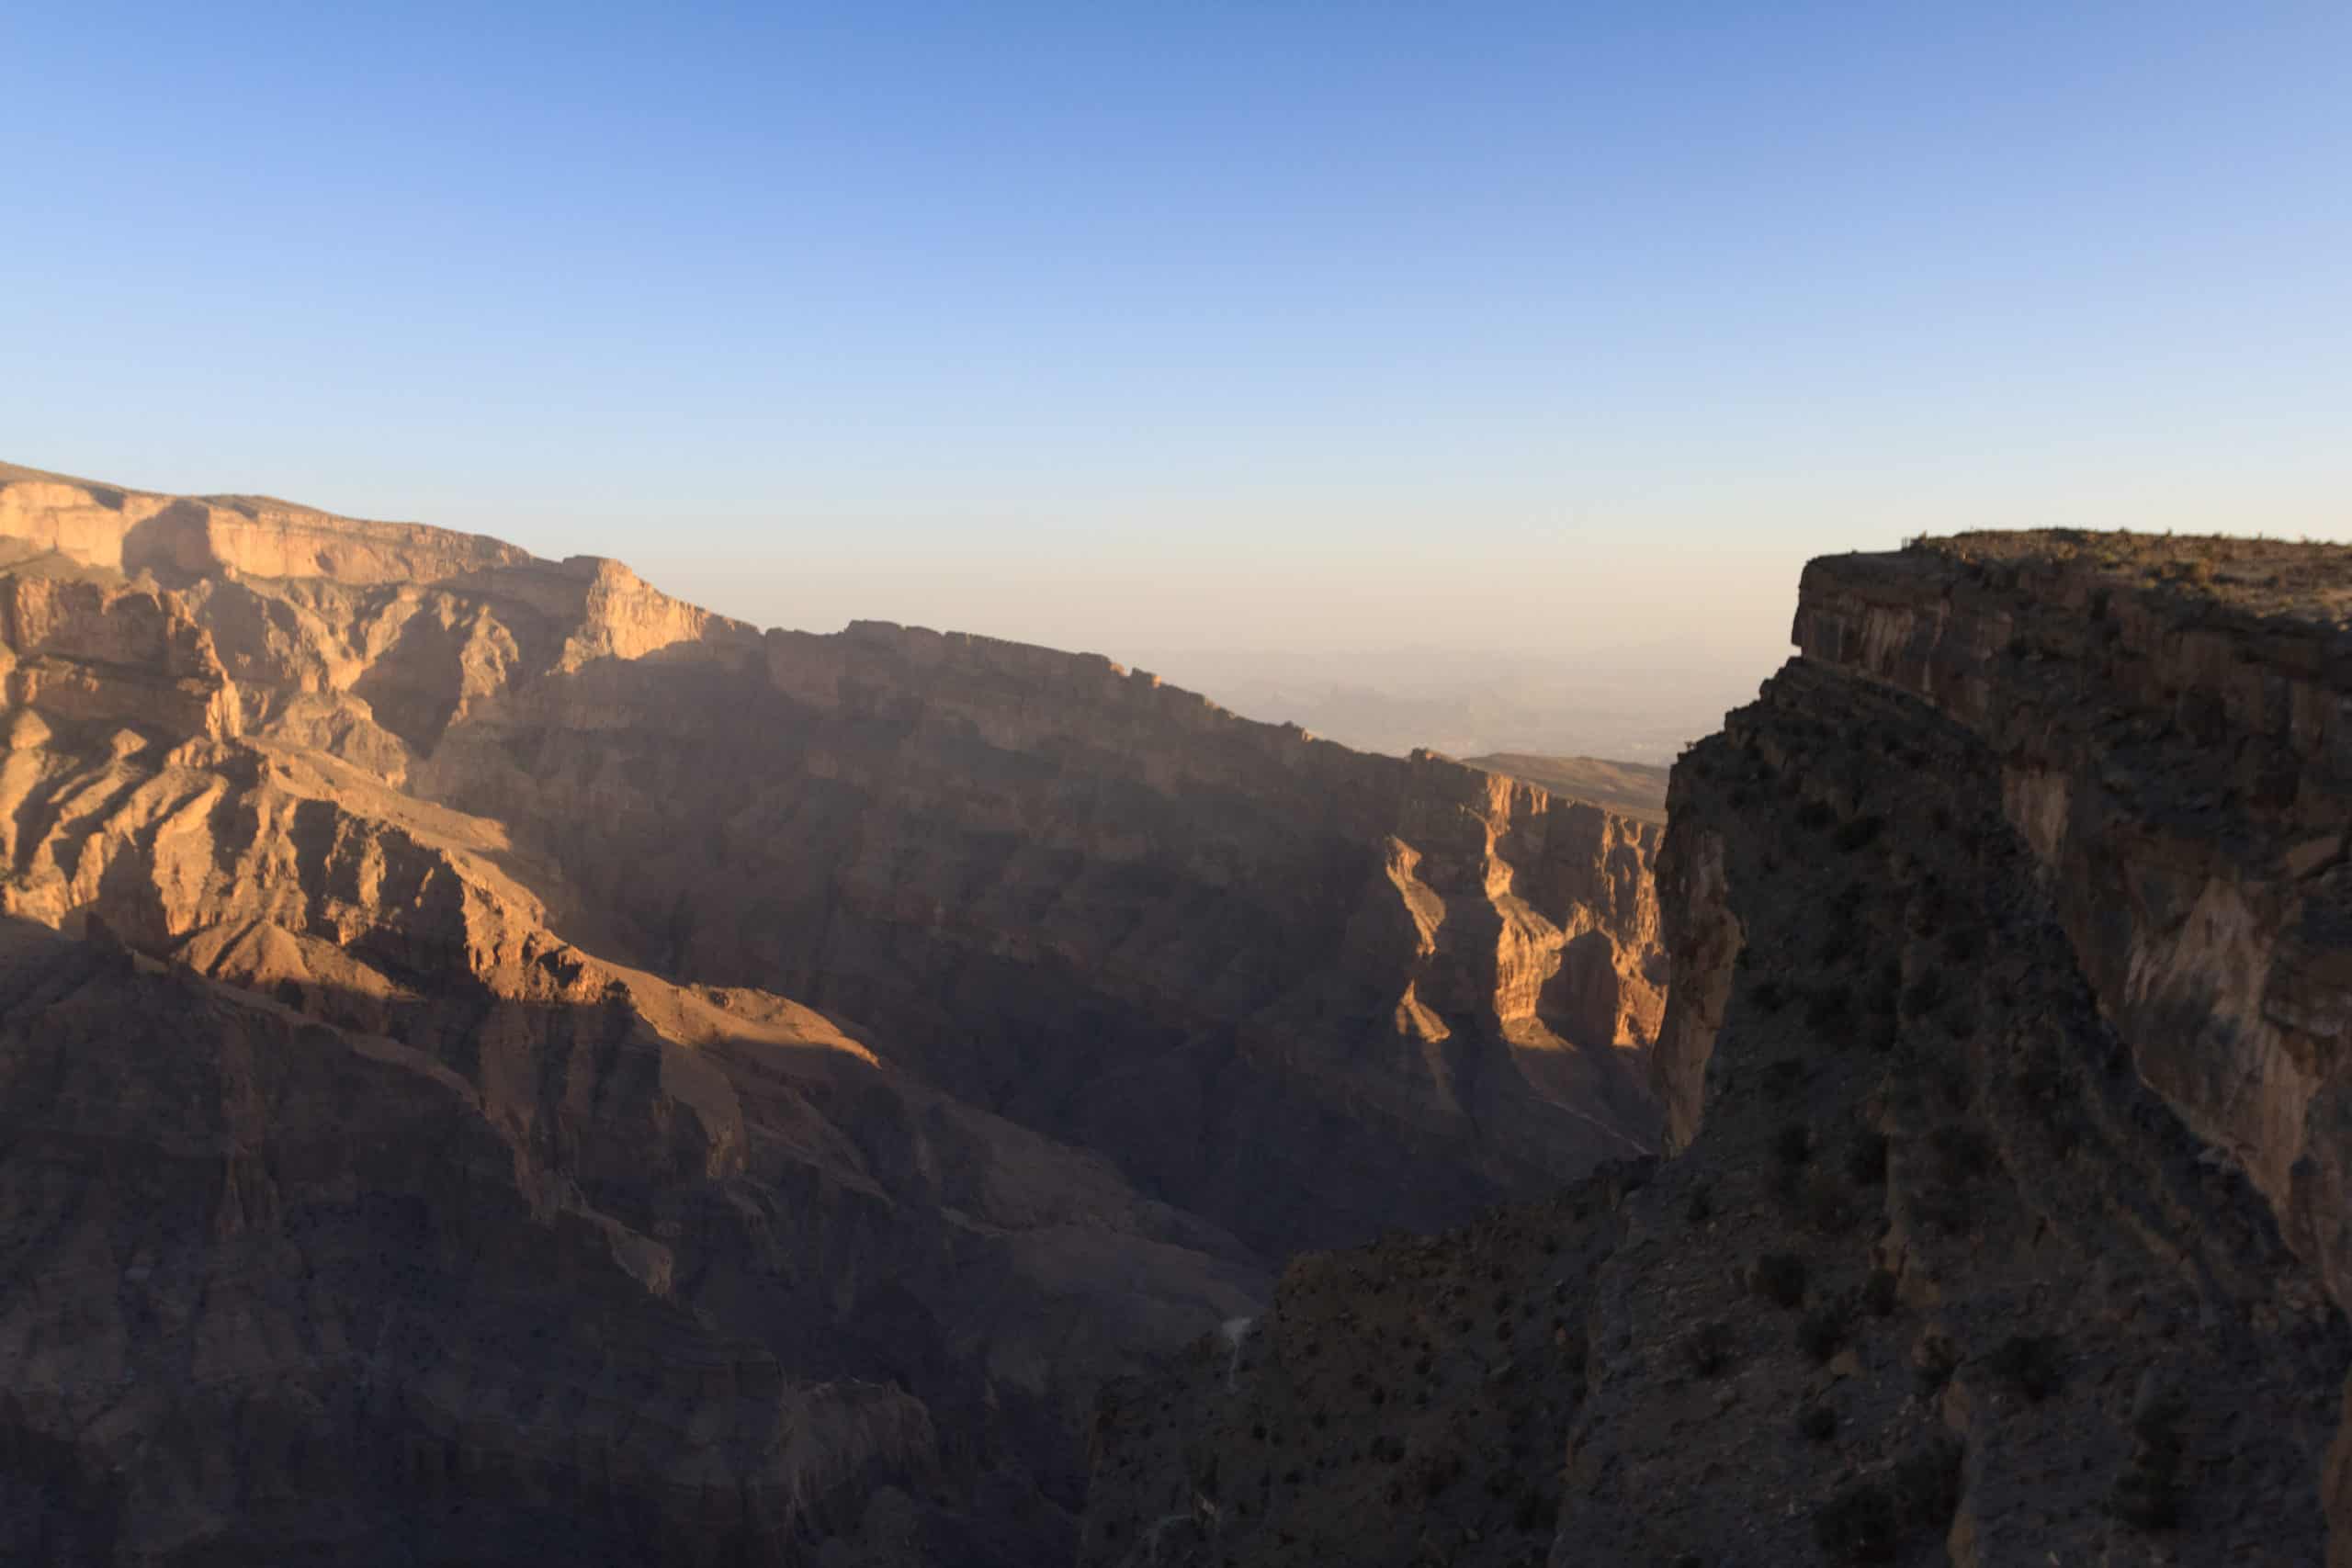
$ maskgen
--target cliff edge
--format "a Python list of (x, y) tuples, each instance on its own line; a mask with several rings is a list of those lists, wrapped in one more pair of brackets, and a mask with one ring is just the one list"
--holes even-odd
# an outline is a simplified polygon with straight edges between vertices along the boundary
[(1295, 1262), (1242, 1350), (1121, 1386), (1098, 1424), (1085, 1560), (1186, 1562), (1738, 1563), (2346, 1562), (2352, 1528), (2338, 1435), (2351, 1341), (2342, 1308), (2335, 1112), (2343, 802), (2336, 747), (2352, 675), (2341, 655), (2352, 551), (2330, 547), (2032, 534), (1970, 536), (1812, 564), (1795, 623), (1800, 656), (1674, 767), (1657, 891), (1674, 980), (1654, 1058), (1669, 1157), (1598, 1176), (1566, 1211), (1516, 1208), (1407, 1252), (1387, 1247)]

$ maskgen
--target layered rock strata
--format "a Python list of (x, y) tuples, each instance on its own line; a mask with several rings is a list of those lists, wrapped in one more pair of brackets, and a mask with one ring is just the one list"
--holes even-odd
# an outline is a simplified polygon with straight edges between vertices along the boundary
[[(1377, 1527), (1316, 1542), (1326, 1561), (1668, 1563), (2352, 1562), (2338, 1397), (2352, 1346), (2338, 1303), (2324, 1173), (2341, 1139), (2289, 1069), (2325, 1080), (2334, 1032), (2325, 983), (2346, 942), (2332, 923), (2343, 813), (2331, 749), (2347, 682), (2335, 657), (2352, 556), (2301, 547), (2003, 536), (1926, 543), (1897, 555), (1819, 561), (1806, 574), (1795, 661), (1675, 768), (1658, 889), (1675, 982), (1655, 1058), (1671, 1154), (1599, 1219), (1605, 1257), (1564, 1293), (1568, 1334), (1509, 1380), (1569, 1418), (1562, 1448), (1532, 1458), (1497, 1452), (1480, 1390), (1444, 1382), (1414, 1387), (1413, 1431), (1462, 1418), (1453, 1452), (1500, 1495), (1542, 1494), (1563, 1455), (1556, 1515), (1527, 1539), (1448, 1507), (1432, 1540)], [(1198, 1482), (1253, 1451), (1225, 1413), (1279, 1402), (1310, 1358), (1241, 1359), (1220, 1394), (1214, 1339), (1104, 1415), (1086, 1539), (1105, 1562), (1119, 1534), (1159, 1521), (1160, 1562), (1311, 1562), (1301, 1534), (1242, 1530)], [(1340, 1290), (1284, 1292), (1286, 1343), (1344, 1367), (1395, 1369), (1400, 1321), (1440, 1358), (1482, 1351), (1493, 1321), (1458, 1309), (1481, 1233), (1467, 1231), (1405, 1270), (1375, 1250), (1315, 1263)], [(1385, 1409), (1347, 1413), (1379, 1452), (1276, 1473), (1285, 1519), (1363, 1517), (1360, 1465), (1396, 1452)], [(1518, 1300), (1507, 1266), (1492, 1311)]]
[[(593, 949), (680, 979), (778, 989), (888, 1035), (901, 1057), (957, 1096), (1113, 1157), (1145, 1189), (1204, 1213), (1272, 1252), (1370, 1233), (1384, 1221), (1431, 1225), (1648, 1145), (1656, 1128), (1641, 1061), (1658, 1026), (1665, 980), (1648, 873), (1657, 829), (1436, 758), (1378, 759), (1248, 720), (1102, 659), (863, 622), (834, 637), (759, 631), (668, 599), (609, 560), (536, 561), (474, 538), (405, 525), (352, 525), (365, 558), (318, 552), (293, 563), (221, 524), (198, 570), (171, 578), (232, 685), (233, 727), (254, 739), (325, 753), (419, 798), (498, 823), (558, 928)], [(0, 531), (98, 570), (148, 561), (124, 541), (170, 508), (153, 498), (39, 476), (1, 486)], [(241, 518), (255, 508), (235, 499), (190, 503)]]
[[(911, 1557), (1014, 1562), (1057, 1549), (1084, 1475), (1076, 1437), (1102, 1376), (1260, 1299), (1261, 1265), (1216, 1227), (1136, 1194), (1106, 1162), (940, 1095), (824, 1015), (762, 990), (684, 986), (591, 955), (552, 932), (495, 825), (412, 800), (314, 751), (20, 710), (0, 780), (13, 873), (0, 895), (14, 948), (0, 1018), (0, 1250), (12, 1260), (0, 1297), (6, 1416), (39, 1505), (0, 1517), (0, 1540), (54, 1562), (322, 1557), (337, 1562), (783, 1562), (858, 1524), (860, 1500), (885, 1481), (914, 1489)], [(84, 1505), (104, 1530), (74, 1535)]]
[(2344, 837), (2352, 820), (2352, 578), (2340, 548), (2280, 542), (2030, 535), (1964, 536), (1896, 554), (1825, 558), (1806, 572), (1794, 637), (1807, 657), (1908, 691), (1973, 731), (1996, 758), (2003, 811), (2033, 852), (2084, 973), (2143, 1073), (2205, 1137), (2242, 1164), (2277, 1208), (2291, 1239), (2352, 1303), (2352, 882)]
[(1442, 761), (1374, 759), (1232, 716), (1102, 660), (869, 624), (831, 637), (761, 632), (669, 599), (609, 560), (538, 561), (497, 542), (229, 497), (187, 501), (0, 469), (0, 821), (8, 990), (0, 1000), (0, 1552), (61, 1562), (1037, 1562), (1070, 1553), (1096, 1389), (1154, 1352), (1260, 1309), (1281, 1251), (1463, 1214), (1647, 1145), (1657, 1115), (1641, 1075), (1665, 982), (1649, 868), (1657, 830)]

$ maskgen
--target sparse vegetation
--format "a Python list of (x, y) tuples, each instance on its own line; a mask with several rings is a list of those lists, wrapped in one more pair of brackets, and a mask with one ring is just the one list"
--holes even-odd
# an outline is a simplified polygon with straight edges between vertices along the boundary
[(1958, 1236), (1968, 1233), (1975, 1218), (1975, 1206), (1967, 1190), (1956, 1187), (1926, 1185), (1909, 1193), (1910, 1208), (1920, 1221), (1944, 1235)]
[(1875, 813), (1854, 818), (1840, 826), (1832, 838), (1834, 848), (1842, 852), (1851, 852), (1867, 846), (1880, 835), (1884, 826), (1884, 818)]
[(1816, 1511), (1813, 1520), (1816, 1543), (1832, 1561), (1855, 1563), (1877, 1563), (1894, 1561), (1900, 1538), (1900, 1518), (1894, 1495), (1885, 1485), (1867, 1480), (1842, 1488)]
[(1692, 1332), (1685, 1340), (1685, 1350), (1694, 1369), (1703, 1377), (1715, 1377), (1728, 1367), (1736, 1350), (1737, 1338), (1729, 1325), (1718, 1320), (1707, 1323)]
[(1909, 1528), (1939, 1530), (1948, 1525), (1960, 1502), (1965, 1450), (1957, 1439), (1939, 1433), (1904, 1454), (1890, 1472), (1896, 1504), (1903, 1523)]
[(1825, 985), (1815, 989), (1808, 997), (1805, 1014), (1807, 1027), (1826, 1041), (1841, 1044), (1851, 1033), (1854, 1010), (1850, 992), (1841, 985)]
[(1874, 1128), (1863, 1128), (1856, 1133), (1849, 1144), (1845, 1167), (1847, 1176), (1858, 1185), (1871, 1186), (1883, 1183), (1886, 1179), (1888, 1143), (1885, 1134)]
[(2020, 1335), (2008, 1337), (1993, 1352), (1987, 1362), (1990, 1371), (2030, 1400), (2038, 1404), (2063, 1385), (2064, 1359), (2062, 1345), (2053, 1336)]
[(1983, 1178), (1994, 1168), (1997, 1156), (1989, 1140), (1975, 1127), (1961, 1122), (1948, 1122), (1935, 1128), (1928, 1139), (1937, 1179), (1947, 1185), (1961, 1186)]
[(1758, 1258), (1753, 1275), (1756, 1292), (1782, 1308), (1794, 1308), (1804, 1301), (1806, 1283), (1806, 1267), (1803, 1258), (1792, 1254), (1768, 1254)]
[(1975, 1086), (1965, 1064), (1953, 1054), (1939, 1052), (1928, 1055), (1922, 1066), (1922, 1076), (1932, 1088), (1947, 1109), (1956, 1112), (1966, 1110), (1974, 1099)]
[(1770, 1158), (1766, 1174), (1766, 1186), (1772, 1195), (1783, 1201), (1793, 1199), (1797, 1193), (1800, 1176), (1811, 1154), (1812, 1141), (1809, 1130), (1802, 1123), (1792, 1122), (1783, 1125), (1774, 1134), (1770, 1146)]
[(2139, 1530), (2171, 1529), (2181, 1521), (2184, 1446), (2177, 1428), (2185, 1409), (2175, 1395), (2151, 1400), (2132, 1420), (2133, 1450), (2118, 1473), (2109, 1495), (2109, 1510), (2119, 1520)]
[(1859, 1217), (1859, 1206), (1851, 1191), (1828, 1170), (1816, 1170), (1805, 1180), (1803, 1208), (1807, 1223), (1822, 1235), (1841, 1235), (1851, 1229)]
[(1958, 1366), (1958, 1352), (1950, 1341), (1939, 1336), (1931, 1336), (1922, 1341), (1915, 1351), (1915, 1376), (1918, 1393), (1923, 1399), (1931, 1398), (1941, 1393)]
[(1838, 1303), (1825, 1303), (1807, 1313), (1799, 1322), (1795, 1339), (1800, 1349), (1814, 1361), (1826, 1363), (1845, 1345), (1849, 1333), (1849, 1319), (1846, 1311)]
[(1931, 971), (1921, 975), (1901, 992), (1901, 1004), (1904, 1013), (1916, 1017), (1926, 1017), (1934, 1013), (1940, 1006), (1947, 993), (1940, 974)]

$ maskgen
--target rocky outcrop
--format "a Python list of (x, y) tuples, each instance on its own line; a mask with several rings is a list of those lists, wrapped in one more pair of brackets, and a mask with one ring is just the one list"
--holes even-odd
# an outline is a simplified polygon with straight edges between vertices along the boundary
[(2315, 1562), (2329, 1540), (2321, 1478), (2351, 1343), (2316, 1274), (2290, 1255), (2256, 1189), (2136, 1077), (2076, 964), (2033, 856), (1999, 815), (1998, 764), (1973, 736), (1912, 700), (1801, 660), (1677, 766), (1662, 879), (1677, 980), (1661, 1061), (1680, 1152), (1627, 1207), (1626, 1236), (1596, 1279), (1590, 1361), (1553, 1562), (1665, 1561), (1736, 1540), (1749, 1562)]
[[(2328, 918), (2332, 844), (2328, 626), (2346, 552), (2253, 547), (2200, 576), (2195, 542), (2152, 564), (2128, 541), (2003, 537), (1815, 564), (1806, 577), (1798, 659), (1676, 766), (1657, 879), (1674, 982), (1655, 1056), (1671, 1155), (1555, 1240), (1601, 1255), (1558, 1292), (1561, 1337), (1504, 1371), (1533, 1419), (1567, 1411), (1559, 1448), (1515, 1456), (1498, 1442), (1494, 1391), (1466, 1379), (1412, 1380), (1405, 1432), (1451, 1431), (1450, 1452), (1495, 1498), (1544, 1496), (1563, 1454), (1555, 1515), (1518, 1523), (1441, 1501), (1433, 1536), (1346, 1521), (1378, 1518), (1394, 1417), (1314, 1380), (1323, 1363), (1381, 1377), (1491, 1351), (1532, 1259), (1496, 1257), (1485, 1235), (1557, 1224), (1524, 1209), (1400, 1255), (1394, 1247), (1314, 1260), (1281, 1295), (1285, 1350), (1219, 1361), (1216, 1337), (1105, 1409), (1085, 1538), (1097, 1561), (1183, 1562), (1329, 1561), (1703, 1564), (2346, 1562), (2352, 1545), (2339, 1396), (2352, 1348), (2308, 1192), (2328, 1130), (2311, 1122), (2280, 1172), (2231, 1133), (2276, 1053), (2327, 1055), (2316, 976), (2345, 948)], [(1257, 1463), (1261, 1439), (1231, 1413), (1289, 1410), (1300, 1389), (1378, 1447), (1315, 1446), (1250, 1502), (1282, 1513), (1272, 1530), (1238, 1522), (1238, 1501), (1201, 1484)], [(2217, 878), (2264, 919), (2215, 921)], [(1498, 1288), (1488, 1303), (1463, 1287), (1482, 1262)], [(2227, 990), (2213, 942), (2225, 937), (2242, 969)], [(2070, 600), (2085, 572), (2112, 596)], [(1140, 1525), (1153, 1551), (1119, 1554)]]
[(229, 496), (182, 498), (133, 491), (0, 463), (0, 537), (130, 575), (148, 573), (168, 585), (226, 573), (266, 578), (323, 578), (356, 583), (431, 581), (491, 566), (528, 561), (527, 552), (496, 540), (416, 525), (376, 523), (345, 518), (262, 497)]
[(1807, 657), (1910, 691), (1976, 734), (1997, 760), (2004, 813), (2033, 852), (2084, 972), (2142, 1073), (2205, 1137), (2240, 1161), (2275, 1206), (2290, 1237), (2352, 1303), (2352, 874), (2344, 857), (2352, 812), (2352, 566), (2340, 547), (2264, 541), (2188, 541), (2052, 534), (1962, 536), (1890, 555), (1825, 558), (1806, 572), (1794, 636)]
[(208, 636), (176, 602), (153, 591), (22, 570), (0, 574), (0, 674), (10, 710), (74, 719), (145, 725), (171, 733), (228, 734), (236, 727), (236, 699)]

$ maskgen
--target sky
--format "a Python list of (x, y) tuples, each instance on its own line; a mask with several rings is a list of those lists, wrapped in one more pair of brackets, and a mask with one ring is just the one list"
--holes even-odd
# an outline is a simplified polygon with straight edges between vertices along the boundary
[(755, 622), (829, 630), (855, 616), (951, 626), (1077, 649), (1493, 656), (1541, 671), (1595, 660), (1758, 677), (1781, 659), (1804, 559), (1967, 526), (2049, 525), (2352, 536), (2352, 5), (1616, 5), (1268, 0), (816, 6), (81, 4), (0, 7), (0, 188), (13, 220), (0, 254), (0, 458), (160, 491), (267, 492), (343, 512), (492, 532), (547, 555), (616, 555), (669, 590)]

